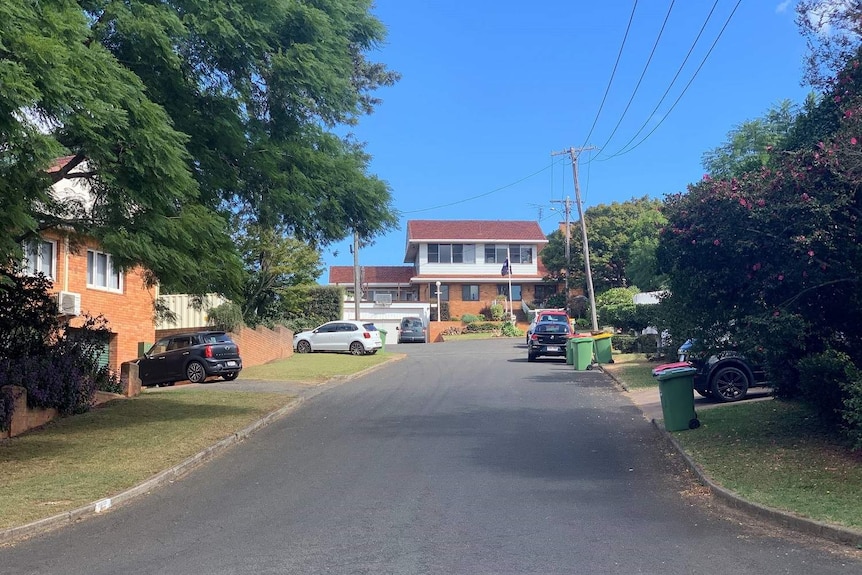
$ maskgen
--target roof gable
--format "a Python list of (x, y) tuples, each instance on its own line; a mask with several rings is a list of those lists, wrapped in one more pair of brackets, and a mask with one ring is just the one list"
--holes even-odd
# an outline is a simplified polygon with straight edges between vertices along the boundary
[(465, 241), (547, 243), (547, 238), (536, 221), (476, 220), (409, 220), (407, 224), (407, 243), (413, 243), (435, 241)]
[[(410, 266), (362, 266), (362, 284), (403, 284), (408, 285), (415, 272), (414, 267)], [(354, 282), (354, 270), (353, 266), (331, 266), (330, 271), (329, 284), (347, 284), (352, 285)]]

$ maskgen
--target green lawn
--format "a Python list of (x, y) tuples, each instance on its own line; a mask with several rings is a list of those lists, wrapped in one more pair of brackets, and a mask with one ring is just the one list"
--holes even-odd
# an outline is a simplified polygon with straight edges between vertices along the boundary
[(241, 378), (283, 381), (321, 382), (337, 376), (349, 375), (380, 364), (394, 358), (402, 357), (403, 354), (381, 351), (373, 355), (355, 356), (339, 353), (326, 353), (294, 354), (289, 358), (262, 365), (244, 368), (241, 374)]
[[(729, 404), (698, 410), (701, 428), (673, 433), (674, 438), (713, 481), (751, 501), (820, 521), (862, 529), (862, 453), (850, 451), (834, 433), (829, 433), (805, 406), (796, 402), (770, 400)], [(615, 363), (604, 367), (630, 389), (658, 386), (650, 371), (659, 364), (645, 360), (640, 354), (628, 356), (614, 355)]]

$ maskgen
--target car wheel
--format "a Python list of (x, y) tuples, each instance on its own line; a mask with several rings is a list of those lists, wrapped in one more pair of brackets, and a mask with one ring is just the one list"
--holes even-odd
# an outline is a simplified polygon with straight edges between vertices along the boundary
[(713, 376), (711, 386), (712, 397), (721, 402), (731, 402), (743, 399), (747, 393), (749, 386), (748, 378), (744, 371), (736, 367), (728, 366), (719, 369)]
[(300, 340), (297, 344), (296, 349), (297, 353), (311, 353), (311, 345), (308, 341), (304, 340)]
[(353, 341), (349, 347), (349, 351), (352, 355), (356, 356), (360, 356), (365, 354), (365, 348), (362, 343), (358, 341)]
[(186, 376), (189, 381), (193, 383), (202, 383), (206, 378), (206, 373), (203, 364), (197, 361), (192, 361), (187, 365), (186, 372)]
[(533, 354), (528, 354), (527, 358), (528, 362), (533, 362), (536, 360), (536, 356)]
[(222, 375), (223, 380), (227, 381), (231, 381), (235, 380), (238, 376), (238, 372), (229, 372), (231, 373), (226, 373)]

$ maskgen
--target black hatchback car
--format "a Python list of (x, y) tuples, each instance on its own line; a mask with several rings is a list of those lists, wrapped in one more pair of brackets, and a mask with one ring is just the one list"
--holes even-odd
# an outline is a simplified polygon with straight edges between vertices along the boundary
[(554, 321), (544, 321), (536, 324), (533, 331), (528, 341), (528, 361), (533, 362), (537, 358), (541, 356), (550, 356), (565, 357), (567, 344), (572, 335), (572, 330), (571, 326), (568, 322)]
[(218, 376), (229, 381), (237, 378), (242, 368), (242, 362), (238, 347), (232, 340), (228, 334), (222, 331), (203, 331), (199, 332), (178, 334), (165, 337), (156, 342), (142, 357), (135, 360), (139, 367), (139, 377), (143, 386), (169, 386), (178, 381), (188, 380), (193, 383), (201, 383), (209, 376)]

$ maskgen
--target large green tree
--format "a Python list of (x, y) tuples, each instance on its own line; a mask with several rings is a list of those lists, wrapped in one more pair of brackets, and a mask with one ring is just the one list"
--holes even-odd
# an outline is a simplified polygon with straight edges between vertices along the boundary
[[(353, 124), (377, 104), (372, 92), (395, 81), (395, 75), (364, 56), (385, 38), (383, 25), (370, 14), (370, 1), (360, 0), (176, 0), (102, 0), (19, 2), (0, 0), (0, 113), (0, 130), (5, 144), (0, 153), (0, 223), (9, 233), (1, 238), (3, 254), (15, 256), (19, 242), (62, 216), (65, 224), (98, 237), (121, 265), (144, 264), (168, 289), (199, 292), (213, 290), (234, 295), (242, 293), (241, 263), (228, 221), (269, 229), (320, 247), (356, 231), (366, 240), (396, 225), (388, 185), (367, 173), (369, 159), (357, 142), (334, 135), (337, 127)], [(93, 186), (97, 203), (84, 218), (61, 212), (46, 192), (51, 181), (67, 175), (86, 158), (86, 176)], [(51, 176), (44, 172), (54, 158), (67, 153), (72, 159)]]
[[(654, 253), (658, 240), (658, 234), (665, 221), (661, 211), (662, 201), (645, 196), (622, 202), (594, 206), (584, 211), (590, 251), (591, 271), (596, 294), (615, 287), (625, 287), (637, 284), (643, 289), (659, 289), (663, 282), (654, 265)], [(564, 234), (558, 230), (548, 235), (549, 242), (542, 252), (543, 262), (552, 278), (560, 279), (566, 267)], [(582, 286), (585, 280), (582, 234), (579, 221), (572, 224), (569, 267), (570, 286)], [(632, 273), (636, 274), (638, 280), (633, 282)]]
[(724, 144), (703, 154), (703, 167), (712, 178), (729, 178), (741, 175), (742, 173), (764, 167), (772, 156), (771, 151), (782, 146), (784, 141), (792, 131), (798, 111), (796, 106), (789, 100), (785, 100), (769, 110), (763, 117), (743, 122), (730, 131)]

